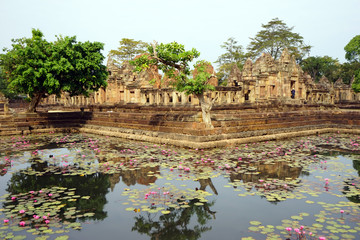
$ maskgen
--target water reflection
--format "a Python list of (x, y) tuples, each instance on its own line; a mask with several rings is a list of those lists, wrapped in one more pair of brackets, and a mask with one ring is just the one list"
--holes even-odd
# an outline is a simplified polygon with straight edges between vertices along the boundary
[[(166, 240), (177, 239), (200, 239), (202, 234), (203, 233), (211, 230), (212, 226), (206, 226), (209, 220), (215, 219), (215, 212), (210, 210), (210, 207), (214, 205), (214, 202), (206, 203), (202, 206), (194, 205), (200, 201), (197, 199), (193, 199), (187, 203), (188, 208), (170, 209), (171, 213), (159, 217), (155, 220), (153, 215), (149, 213), (135, 217), (135, 223), (131, 230), (150, 236), (150, 239), (158, 240), (162, 239)], [(198, 224), (191, 226), (191, 218), (196, 215), (197, 219), (196, 220)], [(178, 201), (184, 201), (179, 199)]]
[(302, 171), (302, 167), (291, 167), (289, 162), (274, 162), (270, 164), (266, 164), (263, 162), (259, 162), (255, 163), (250, 163), (246, 165), (247, 170), (249, 168), (253, 171), (241, 171), (241, 169), (236, 171), (232, 171), (230, 174), (230, 181), (233, 182), (236, 180), (241, 180), (246, 183), (247, 182), (257, 182), (261, 179), (266, 179), (271, 178), (283, 180), (288, 179), (295, 179), (299, 177)]
[[(85, 221), (86, 219), (97, 220), (102, 220), (107, 217), (107, 213), (104, 209), (104, 206), (107, 202), (105, 197), (109, 190), (110, 184), (110, 176), (105, 174), (98, 173), (94, 174), (81, 176), (77, 175), (73, 176), (69, 176), (60, 174), (48, 174), (40, 176), (27, 174), (22, 172), (17, 172), (12, 175), (10, 180), (7, 184), (7, 191), (12, 195), (34, 191), (38, 191), (42, 189), (51, 188), (55, 186), (71, 189), (75, 188), (75, 194), (82, 196), (90, 196), (90, 199), (79, 199), (76, 201), (65, 201), (66, 207), (59, 217), (64, 220), (64, 211), (68, 208), (74, 207), (81, 212), (92, 212), (96, 215), (89, 217), (79, 219)], [(36, 161), (31, 163), (31, 169), (44, 171), (49, 163), (45, 162), (40, 163)], [(11, 202), (9, 203), (4, 202), (4, 207), (10, 204), (15, 204)], [(67, 219), (67, 221), (75, 221), (78, 219), (74, 218), (72, 219)]]
[[(45, 138), (50, 144), (42, 143), (34, 146), (37, 140), (31, 141), (33, 146), (24, 146), (23, 150), (27, 151), (23, 155), (7, 153), (16, 163), (12, 166), (2, 158), (0, 164), (0, 174), (13, 173), (0, 178), (2, 185), (0, 190), (7, 190), (9, 194), (3, 204), (4, 210), (10, 205), (19, 204), (14, 208), (17, 212), (22, 206), (16, 201), (10, 201), (13, 195), (24, 193), (29, 197), (29, 192), (59, 186), (69, 189), (75, 189), (75, 194), (80, 196), (76, 201), (58, 200), (67, 205), (56, 213), (62, 223), (58, 228), (66, 226), (65, 221), (101, 220), (96, 224), (84, 225), (84, 230), (78, 239), (87, 234), (91, 237), (94, 232), (105, 232), (112, 237), (124, 232), (135, 239), (141, 234), (152, 239), (200, 239), (205, 237), (219, 240), (219, 235), (237, 238), (256, 235), (256, 239), (265, 239), (264, 235), (248, 231), (249, 221), (260, 220), (265, 226), (255, 228), (270, 230), (267, 226), (279, 223), (284, 218), (294, 226), (301, 224), (311, 227), (314, 222), (313, 216), (324, 210), (319, 202), (330, 203), (338, 201), (341, 190), (350, 202), (360, 203), (359, 194), (352, 196), (353, 189), (359, 187), (360, 161), (352, 161), (353, 168), (358, 171), (349, 176), (351, 165), (344, 163), (343, 168), (339, 168), (334, 164), (337, 160), (324, 155), (328, 150), (325, 145), (317, 145), (317, 150), (307, 143), (307, 150), (294, 144), (254, 144), (250, 146), (229, 149), (198, 151), (185, 149), (168, 149), (163, 146), (153, 146), (143, 143), (125, 143), (105, 138), (94, 141), (84, 136), (77, 135), (71, 139), (60, 138), (59, 143), (54, 141), (54, 137)], [(160, 202), (154, 198), (150, 201), (144, 198), (145, 193), (159, 189), (171, 193)], [(312, 216), (295, 222), (300, 212), (308, 212)], [(195, 197), (202, 190), (217, 196), (206, 195), (201, 201)], [(330, 188), (324, 191), (324, 177), (330, 178)], [(77, 213), (70, 220), (67, 213), (70, 208), (76, 209)], [(280, 231), (288, 226), (282, 225), (272, 231), (286, 238)], [(115, 221), (119, 219), (125, 219), (126, 224), (119, 224)], [(354, 209), (349, 207), (348, 212), (354, 216)], [(275, 204), (283, 200), (282, 204), (269, 206), (268, 202)], [(339, 152), (330, 151), (329, 155), (334, 156)], [(1, 215), (9, 218), (10, 211)], [(93, 213), (93, 216), (84, 216), (84, 213)], [(18, 222), (12, 221), (13, 226), (18, 226)], [(78, 237), (72, 231), (70, 237)], [(169, 210), (168, 215), (160, 210)], [(55, 229), (55, 226), (42, 225)], [(82, 196), (91, 196), (83, 200)], [(324, 229), (328, 227), (325, 220)], [(326, 159), (328, 164), (321, 163)], [(18, 214), (21, 219), (25, 215)], [(314, 142), (326, 141), (321, 139)], [(27, 168), (31, 170), (18, 170)], [(13, 231), (10, 227), (7, 231)], [(231, 228), (236, 230), (227, 231)]]
[[(345, 195), (348, 200), (354, 203), (360, 203), (360, 187), (359, 189), (360, 183), (360, 179), (358, 178), (352, 178), (344, 181), (344, 185), (342, 193)], [(358, 160), (353, 160), (352, 163), (353, 168), (357, 171), (359, 177), (360, 175), (360, 161)]]

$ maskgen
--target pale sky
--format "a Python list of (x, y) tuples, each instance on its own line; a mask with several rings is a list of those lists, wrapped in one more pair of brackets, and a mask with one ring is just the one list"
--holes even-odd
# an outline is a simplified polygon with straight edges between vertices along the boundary
[(0, 51), (4, 47), (11, 47), (11, 38), (31, 37), (31, 28), (39, 28), (44, 34), (46, 39), (50, 41), (55, 40), (55, 35), (76, 36), (78, 41), (98, 41), (105, 44), (103, 55), (107, 55), (111, 49), (118, 49), (121, 38), (130, 38), (147, 42), (155, 41), (166, 43), (174, 41), (184, 44), (186, 49), (196, 48), (202, 54), (198, 58), (213, 62), (225, 51), (219, 46), (230, 37), (234, 37), (245, 50), (250, 41), (249, 37), (253, 37), (262, 29), (260, 24), (265, 24), (276, 17), (283, 21), (290, 27), (294, 27), (293, 31), (303, 36), (305, 43), (313, 46), (310, 55), (315, 56), (330, 56), (344, 62), (344, 46), (354, 37), (360, 34), (360, 0), (223, 0), (184, 0), (178, 1), (168, 0), (24, 0), (0, 0)]

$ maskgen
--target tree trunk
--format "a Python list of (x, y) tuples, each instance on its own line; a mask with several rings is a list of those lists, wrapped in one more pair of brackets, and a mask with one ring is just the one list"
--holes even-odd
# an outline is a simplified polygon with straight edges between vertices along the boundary
[(212, 108), (213, 103), (212, 102), (210, 99), (205, 99), (203, 92), (202, 94), (198, 94), (196, 95), (198, 98), (200, 102), (200, 104), (202, 111), (202, 117), (203, 121), (205, 124), (206, 128), (212, 129), (214, 128), (211, 122), (211, 117), (210, 112)]
[(40, 102), (42, 98), (44, 95), (44, 93), (38, 93), (34, 95), (31, 99), (31, 101), (28, 108), (27, 112), (31, 113), (36, 112), (36, 108)]

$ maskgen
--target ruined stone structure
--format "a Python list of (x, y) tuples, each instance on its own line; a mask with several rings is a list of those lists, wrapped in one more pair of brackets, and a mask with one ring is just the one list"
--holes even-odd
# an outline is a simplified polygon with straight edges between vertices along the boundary
[[(272, 101), (277, 101), (286, 104), (335, 104), (340, 103), (355, 102), (360, 100), (360, 94), (354, 93), (350, 86), (344, 84), (340, 78), (335, 84), (331, 83), (324, 77), (316, 84), (308, 74), (304, 73), (293, 57), (290, 57), (288, 50), (285, 48), (279, 60), (275, 60), (268, 54), (264, 53), (254, 62), (248, 58), (241, 72), (235, 64), (228, 79), (228, 83), (226, 87), (220, 87), (216, 78), (212, 78), (210, 83), (216, 87), (215, 91), (210, 94), (211, 98), (217, 98), (213, 106), (222, 106), (230, 104), (257, 103), (266, 103)], [(116, 65), (109, 58), (107, 66), (109, 72), (108, 85), (106, 89), (102, 89), (92, 94), (87, 98), (83, 96), (70, 97), (65, 94), (59, 98), (51, 96), (43, 102), (50, 104), (59, 104), (67, 106), (75, 106), (127, 104), (167, 106), (192, 106), (200, 104), (198, 100), (195, 96), (182, 94), (169, 87), (169, 79), (160, 75), (156, 66), (151, 67), (144, 72), (138, 73), (133, 72), (134, 68), (126, 60), (120, 67)], [(291, 90), (295, 90), (295, 98), (291, 97)], [(213, 66), (209, 66), (208, 71), (214, 72)]]
[[(347, 85), (340, 79), (334, 84), (330, 83), (326, 77), (321, 78), (319, 82), (315, 83), (309, 75), (303, 72), (301, 68), (296, 62), (294, 58), (291, 58), (286, 48), (282, 54), (279, 60), (274, 60), (270, 54), (263, 53), (254, 63), (249, 59), (245, 62), (242, 73), (235, 64), (228, 79), (228, 86), (233, 86), (243, 88), (242, 96), (244, 101), (255, 102), (260, 102), (272, 100), (279, 100), (288, 103), (320, 103), (331, 104), (344, 102), (359, 101), (359, 94), (355, 94), (351, 88), (351, 85)], [(291, 99), (291, 90), (295, 89), (295, 98)]]

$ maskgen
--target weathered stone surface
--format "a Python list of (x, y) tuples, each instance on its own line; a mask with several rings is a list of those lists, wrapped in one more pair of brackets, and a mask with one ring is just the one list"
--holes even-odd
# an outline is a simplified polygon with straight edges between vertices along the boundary
[[(303, 72), (301, 68), (296, 62), (294, 57), (290, 55), (287, 49), (285, 49), (278, 60), (273, 59), (270, 54), (264, 53), (253, 63), (250, 58), (246, 61), (242, 71), (241, 71), (234, 65), (229, 77), (227, 87), (219, 87), (216, 77), (212, 77), (208, 83), (217, 86), (215, 91), (211, 94), (211, 98), (217, 98), (218, 100), (214, 102), (214, 106), (222, 106), (238, 104), (256, 103), (256, 104), (275, 100), (285, 104), (301, 105), (302, 104), (319, 104), (354, 103), (360, 101), (360, 94), (355, 92), (349, 87), (347, 88), (341, 85), (329, 83), (327, 79), (323, 78), (316, 84), (308, 74)], [(162, 76), (158, 73), (158, 69), (154, 66), (139, 74), (133, 72), (134, 68), (125, 60), (120, 67), (116, 65), (110, 59), (107, 65), (109, 73), (108, 86), (106, 89), (101, 89), (93, 94), (88, 99), (83, 96), (70, 97), (64, 93), (60, 99), (54, 96), (50, 96), (44, 103), (68, 106), (72, 106), (85, 107), (95, 105), (136, 104), (142, 106), (150, 105), (177, 106), (198, 105), (199, 101), (194, 95), (187, 96), (182, 93), (178, 93), (171, 88), (171, 79)], [(208, 72), (215, 76), (213, 66), (208, 66)], [(291, 91), (295, 89), (295, 97), (291, 98)], [(196, 74), (196, 68), (193, 73)]]
[[(214, 130), (205, 129), (204, 124), (198, 121), (197, 112), (169, 112), (156, 109), (139, 112), (98, 112), (75, 112), (20, 114), (15, 117), (3, 119), (0, 126), (0, 135), (22, 134), (56, 132), (84, 132), (119, 137), (128, 139), (195, 148), (205, 148), (225, 146), (248, 142), (273, 140), (304, 135), (338, 131), (343, 132), (360, 132), (360, 112), (356, 111), (326, 110), (306, 110), (275, 112), (270, 110), (258, 112), (254, 109), (248, 112), (235, 110), (214, 110), (213, 117)], [(12, 124), (13, 128), (10, 132), (5, 129)]]

